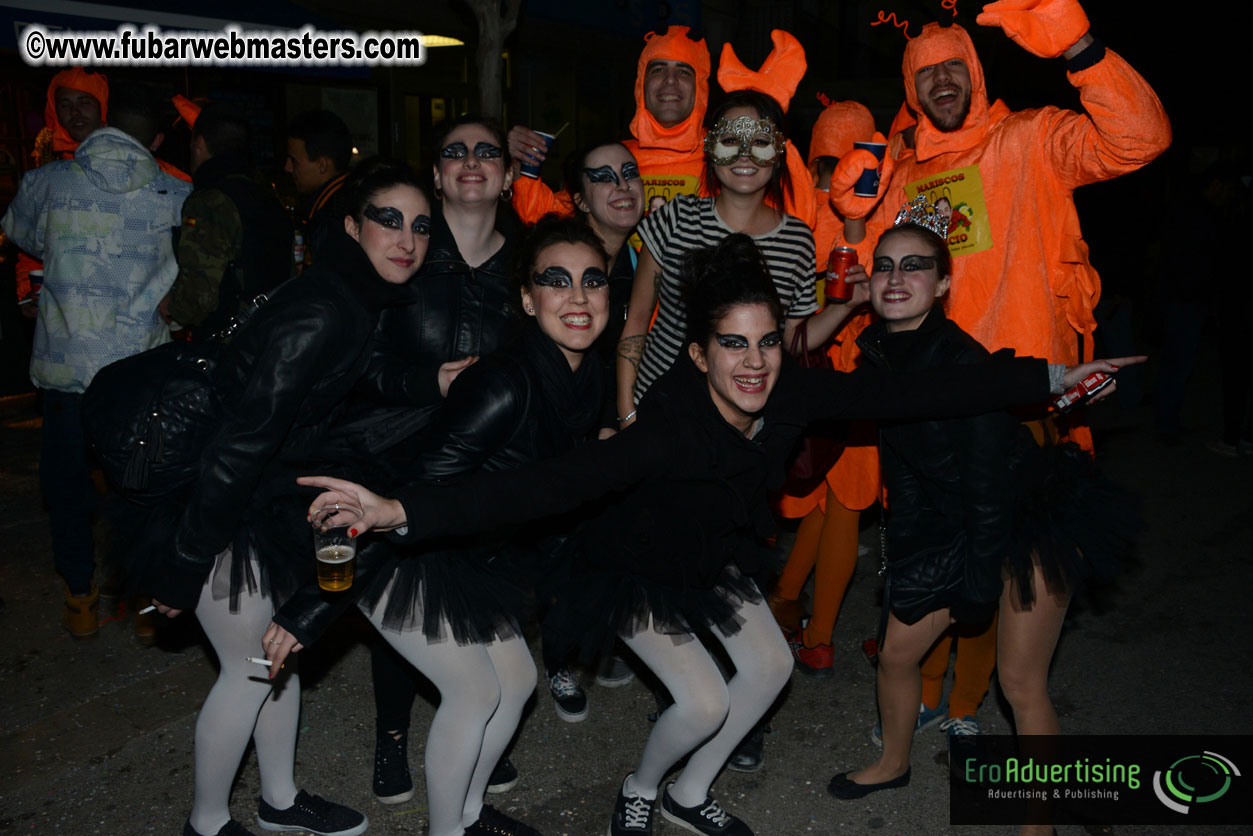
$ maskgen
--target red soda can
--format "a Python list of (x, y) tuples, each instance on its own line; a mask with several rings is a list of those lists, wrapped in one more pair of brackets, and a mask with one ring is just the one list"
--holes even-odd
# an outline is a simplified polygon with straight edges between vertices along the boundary
[(846, 274), (849, 268), (858, 263), (858, 257), (855, 249), (845, 246), (835, 246), (831, 252), (827, 271), (825, 275), (824, 296), (826, 302), (835, 303), (844, 303), (851, 300), (851, 290), (846, 280)]

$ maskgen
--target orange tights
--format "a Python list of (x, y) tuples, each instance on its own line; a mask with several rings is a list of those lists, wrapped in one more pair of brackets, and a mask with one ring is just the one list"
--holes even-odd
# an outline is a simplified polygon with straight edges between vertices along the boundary
[(927, 654), (921, 665), (922, 683), (922, 702), (932, 708), (938, 706), (942, 698), (943, 681), (947, 670), (953, 641), (957, 638), (957, 655), (954, 671), (954, 683), (949, 698), (948, 717), (976, 716), (978, 707), (988, 692), (991, 678), (996, 665), (998, 616), (994, 615), (990, 623), (976, 634), (963, 627), (956, 637), (952, 628), (946, 631)]
[(787, 600), (797, 600), (811, 570), (815, 572), (813, 613), (804, 631), (803, 640), (806, 647), (831, 643), (834, 626), (857, 559), (860, 512), (843, 507), (828, 487), (826, 498), (826, 513), (819, 507), (810, 512), (799, 526), (791, 553), (774, 592)]

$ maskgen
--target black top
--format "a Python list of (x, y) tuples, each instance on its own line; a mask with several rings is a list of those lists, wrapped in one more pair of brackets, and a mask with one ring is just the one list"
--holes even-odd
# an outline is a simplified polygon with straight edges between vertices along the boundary
[(372, 345), (372, 356), (360, 390), (375, 401), (390, 405), (422, 406), (440, 401), (437, 376), (439, 365), (468, 356), (490, 354), (514, 336), (520, 315), (520, 298), (508, 279), (516, 234), (514, 222), (503, 212), (496, 228), (504, 237), (503, 247), (477, 268), (466, 264), (439, 207), (432, 211), (431, 239), (422, 267), (411, 283), (413, 302), (383, 313)]
[[(880, 461), (888, 498), (884, 557), (888, 587), (885, 603), (904, 623), (913, 623), (931, 612), (948, 606), (958, 620), (977, 621), (991, 614), (1002, 589), (1001, 564), (1006, 554), (1022, 481), (1018, 466), (1034, 447), (1021, 424), (1005, 411), (999, 410), (968, 417), (943, 420), (880, 421)], [(947, 317), (937, 305), (916, 330), (890, 334), (882, 321), (870, 325), (857, 340), (868, 363), (883, 369), (920, 372), (945, 366), (988, 363), (991, 354)]]
[[(382, 309), (404, 294), (404, 286), (389, 284), (377, 275), (361, 247), (343, 232), (328, 242), (321, 261), (299, 279), (287, 283), (244, 325), (224, 351), (217, 370), (216, 387), (227, 414), (202, 456), (201, 474), (183, 508), (175, 531), (173, 552), (148, 587), (155, 598), (173, 607), (192, 608), (218, 554), (233, 542), (237, 547), (247, 544), (246, 530), (257, 520), (272, 521), (271, 500), (294, 493), (294, 479), (318, 453), (318, 444), (366, 364), (365, 348)], [(288, 566), (275, 548), (257, 548), (269, 592), (289, 593), (314, 563), (310, 558), (301, 566)]]
[(444, 486), (412, 485), (396, 492), (407, 513), (409, 539), (428, 538), (516, 523), (565, 512), (617, 491), (622, 494), (580, 529), (588, 558), (679, 587), (708, 587), (730, 562), (752, 573), (760, 557), (759, 538), (774, 531), (766, 494), (782, 485), (787, 460), (804, 425), (819, 418), (915, 418), (934, 415), (971, 415), (1009, 404), (1038, 402), (1048, 394), (1046, 363), (1031, 358), (995, 360), (981, 366), (895, 374), (865, 368), (852, 373), (798, 368), (786, 361), (757, 433), (751, 440), (725, 422), (710, 399), (707, 382), (685, 355), (641, 403), (637, 423), (605, 442), (585, 446), (566, 456), (510, 471), (482, 475)]

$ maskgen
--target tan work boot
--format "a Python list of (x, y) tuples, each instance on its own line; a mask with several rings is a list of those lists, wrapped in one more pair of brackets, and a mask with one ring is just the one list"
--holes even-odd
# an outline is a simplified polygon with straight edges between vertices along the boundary
[(64, 625), (74, 639), (85, 639), (95, 637), (98, 631), (98, 618), (99, 588), (93, 584), (90, 593), (84, 596), (73, 596), (66, 587), (65, 596)]

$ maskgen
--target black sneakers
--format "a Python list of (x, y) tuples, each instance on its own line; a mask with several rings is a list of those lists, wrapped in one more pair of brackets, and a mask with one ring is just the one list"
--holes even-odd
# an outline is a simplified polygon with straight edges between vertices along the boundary
[(202, 835), (193, 828), (189, 820), (184, 825), (182, 836), (256, 836), (252, 832), (243, 827), (237, 820), (231, 819), (214, 834)]
[(306, 831), (317, 836), (358, 836), (368, 828), (368, 819), (361, 813), (342, 805), (336, 804), (301, 790), (297, 795), (293, 805), (285, 810), (277, 810), (261, 799), (257, 817), (258, 825), (263, 829), (271, 831)]
[(732, 771), (746, 773), (758, 772), (764, 765), (764, 727), (757, 727), (739, 743), (727, 761), (726, 768)]
[(518, 771), (508, 757), (502, 757), (495, 766), (491, 774), (485, 791), (490, 794), (501, 794), (509, 791), (518, 783), (519, 777)]
[(669, 792), (669, 784), (663, 793), (660, 807), (662, 816), (668, 821), (691, 832), (708, 836), (753, 836), (751, 829), (741, 820), (723, 811), (717, 801), (711, 797), (706, 798), (703, 804), (692, 807), (682, 807), (673, 800)]
[(588, 701), (585, 693), (568, 669), (562, 668), (548, 679), (548, 685), (554, 699), (554, 707), (559, 718), (567, 722), (582, 722), (588, 715)]
[(653, 800), (637, 795), (627, 795), (625, 789), (625, 778), (616, 802), (607, 836), (650, 836), (653, 832), (652, 824)]
[(373, 791), (378, 801), (384, 804), (400, 804), (410, 800), (416, 795), (407, 757), (407, 731), (401, 732), (398, 740), (395, 733), (377, 730), (373, 777)]
[(465, 830), (466, 836), (542, 836), (539, 831), (502, 813), (489, 805), (484, 805), (477, 821)]

